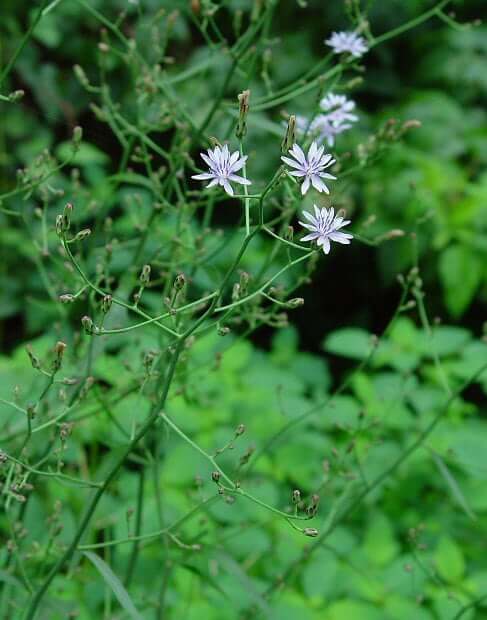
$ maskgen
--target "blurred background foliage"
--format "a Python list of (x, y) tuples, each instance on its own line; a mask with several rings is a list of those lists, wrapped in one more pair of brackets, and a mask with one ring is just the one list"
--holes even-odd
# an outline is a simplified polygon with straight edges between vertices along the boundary
[[(356, 242), (320, 261), (312, 282), (297, 291), (307, 302), (291, 316), (293, 325), (277, 331), (266, 328), (230, 347), (215, 335), (198, 342), (187, 373), (197, 378), (199, 369), (211, 367), (171, 409), (184, 431), (208, 450), (227, 442), (237, 424), (244, 422), (248, 429), (238, 457), (255, 446), (257, 456), (248, 485), (272, 505), (285, 504), (293, 487), (308, 493), (321, 488), (323, 511), (351, 470), (370, 482), (430, 423), (445, 397), (435, 370), (434, 349), (453, 387), (458, 387), (486, 359), (487, 345), (480, 340), (487, 302), (487, 27), (462, 28), (434, 19), (372, 50), (364, 60), (366, 71), (349, 91), (359, 108), (360, 121), (335, 147), (343, 162), (391, 119), (420, 121), (421, 126), (390, 146), (383, 155), (336, 184), (336, 206), (346, 208), (358, 230), (371, 239), (397, 228), (407, 235), (371, 248)], [(440, 427), (397, 473), (374, 490), (359, 509), (305, 562), (308, 541), (254, 505), (216, 503), (183, 530), (185, 541), (208, 541), (209, 552), (201, 557), (152, 543), (141, 555), (130, 595), (150, 618), (161, 579), (166, 580), (168, 618), (219, 618), (258, 617), (339, 620), (442, 620), (487, 618), (486, 606), (469, 606), (487, 593), (487, 482), (485, 398), (487, 381), (485, 374), (452, 404)], [(55, 184), (75, 203), (78, 223), (91, 222), (96, 211), (112, 215), (114, 235), (128, 239), (150, 209), (150, 192), (112, 183), (120, 165), (121, 147), (73, 73), (76, 63), (96, 82), (101, 24), (81, 3), (65, 0), (40, 21), (1, 93), (24, 89), (25, 97), (14, 105), (0, 102), (0, 194), (13, 190), (17, 168), (29, 168), (47, 148), (61, 160), (69, 156), (73, 126), (82, 125), (85, 139), (75, 161), (82, 183), (78, 185), (72, 169), (55, 176)], [(58, 321), (67, 318), (77, 330), (84, 309), (60, 306), (55, 301), (62, 288), (62, 263), (52, 229), (56, 207), (47, 222), (34, 216), (39, 196), (5, 198), (1, 206), (29, 213), (25, 223), (0, 212), (0, 337), (2, 344), (0, 396), (7, 398), (19, 384), (26, 400), (38, 388), (23, 347), (32, 341), (39, 355), (47, 355), (59, 333)], [(303, 74), (324, 55), (323, 39), (333, 30), (348, 26), (343, 2), (281, 2), (251, 85), (237, 72), (227, 90), (227, 100), (249, 86), (253, 103), (266, 95), (267, 79), (275, 91)], [(159, 63), (162, 54), (168, 75), (176, 77), (206, 61), (210, 52), (186, 2), (92, 0), (88, 3), (112, 19), (121, 11), (129, 12), (123, 29), (135, 37), (142, 55)], [(128, 118), (137, 117), (162, 147), (167, 146), (173, 104), (162, 89), (144, 89), (144, 76), (132, 76), (113, 54), (106, 69), (113, 99)], [(318, 106), (316, 89), (272, 109), (250, 109), (248, 142), (249, 172), (259, 188), (278, 165), (283, 120), (288, 113), (308, 114)], [(178, 441), (165, 444), (160, 484), (168, 523), (183, 515), (205, 491), (193, 483), (197, 474), (208, 484), (209, 465)], [(125, 617), (91, 565), (85, 562), (74, 580), (57, 576), (47, 618), (62, 618), (76, 607), (80, 618)], [(383, 332), (401, 294), (396, 278), (419, 262), (430, 315), (440, 318), (431, 341), (415, 311), (398, 319), (367, 367), (355, 373), (347, 390), (325, 407), (330, 391), (349, 370), (368, 357), (371, 334)], [(96, 360), (92, 372), (108, 394), (130, 391), (133, 369), (153, 343), (151, 331), (132, 342), (120, 335)], [(56, 499), (63, 503), (63, 529), (58, 544), (71, 540), (83, 499), (73, 488), (51, 485), (29, 499), (26, 521), (30, 542), (41, 538)], [(101, 452), (120, 448), (126, 435), (102, 413), (79, 426), (64, 458), (66, 462), (98, 461)], [(197, 122), (206, 116), (230, 60), (223, 53), (216, 69), (174, 82), (173, 87)], [(112, 538), (125, 537), (128, 502), (136, 493), (136, 473), (125, 470), (120, 491), (106, 498), (96, 516), (94, 533), (109, 529)], [(4, 67), (38, 8), (28, 0), (3, 0), (0, 27), (0, 60)], [(373, 34), (385, 32), (429, 9), (431, 1), (366, 2)], [(222, 36), (230, 38), (239, 10), (251, 11), (258, 2), (227, 0), (216, 13)], [(146, 412), (135, 393), (117, 402), (117, 422), (125, 430)], [(302, 557), (299, 571), (270, 603), (261, 595), (279, 579), (280, 568)], [(453, 2), (459, 23), (485, 16), (484, 0)], [(270, 247), (264, 243), (250, 251), (245, 268), (256, 273)], [(225, 135), (235, 118), (230, 105), (228, 114), (215, 117), (211, 135)], [(144, 530), (158, 529), (156, 500), (144, 504)], [(129, 545), (118, 547), (108, 559), (123, 572), (129, 560)], [(120, 243), (111, 266), (122, 274), (131, 255)], [(226, 235), (235, 219), (222, 204), (215, 217)], [(291, 430), (259, 455), (266, 441), (287, 424)], [(170, 239), (173, 224), (164, 222), (154, 232)], [(43, 256), (38, 248), (43, 226), (50, 227)], [(231, 469), (237, 457), (227, 452), (222, 462)], [(16, 421), (2, 427), (7, 436), (19, 429)], [(154, 234), (146, 247), (149, 256), (159, 242)], [(101, 251), (93, 247), (92, 267)], [(0, 404), (4, 420), (12, 413)], [(207, 274), (196, 274), (203, 287)], [(230, 262), (231, 252), (217, 260)], [(214, 355), (225, 348), (220, 363)], [(292, 423), (305, 412), (302, 423)]]

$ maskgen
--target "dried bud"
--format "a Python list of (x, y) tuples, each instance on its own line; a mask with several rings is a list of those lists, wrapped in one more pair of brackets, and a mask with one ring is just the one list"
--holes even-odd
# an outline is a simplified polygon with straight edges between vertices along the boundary
[(108, 294), (103, 297), (101, 307), (103, 313), (106, 314), (110, 309), (112, 305), (112, 296)]
[(293, 491), (292, 496), (292, 500), (293, 504), (298, 504), (301, 500), (301, 495), (300, 491), (296, 489), (296, 490)]
[(94, 330), (94, 325), (92, 319), (88, 316), (83, 316), (81, 320), (82, 325), (86, 334), (92, 334)]
[(312, 537), (317, 537), (319, 533), (317, 529), (313, 528), (305, 528), (303, 529), (303, 533), (305, 536)]
[(291, 115), (288, 120), (288, 122), (285, 136), (281, 144), (281, 151), (286, 154), (292, 147), (295, 142), (296, 117), (295, 115)]
[(215, 483), (218, 483), (220, 479), (221, 475), (219, 471), (213, 471), (211, 475), (212, 479)]
[(186, 283), (186, 279), (183, 273), (180, 273), (176, 278), (173, 285), (175, 290), (178, 291), (182, 290), (185, 287)]
[(151, 266), (147, 264), (143, 266), (141, 273), (139, 277), (139, 280), (141, 283), (143, 285), (147, 284), (150, 280), (151, 270)]
[(237, 125), (236, 131), (236, 135), (238, 139), (242, 139), (247, 131), (247, 123), (246, 121), (249, 110), (249, 106), (250, 90), (245, 90), (238, 95), (239, 107), (239, 119)]

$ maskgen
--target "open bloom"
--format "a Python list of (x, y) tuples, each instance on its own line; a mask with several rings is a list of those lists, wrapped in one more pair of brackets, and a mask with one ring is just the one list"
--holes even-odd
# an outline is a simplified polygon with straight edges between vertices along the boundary
[(330, 241), (334, 241), (343, 244), (350, 244), (350, 240), (354, 237), (351, 234), (342, 232), (340, 229), (349, 224), (351, 220), (345, 220), (342, 216), (336, 215), (333, 207), (320, 209), (314, 204), (314, 215), (303, 210), (303, 216), (308, 220), (308, 224), (300, 221), (299, 223), (310, 232), (301, 239), (301, 241), (316, 241), (318, 246), (322, 247), (325, 254), (330, 253)]
[(325, 40), (325, 44), (331, 47), (334, 53), (338, 54), (343, 53), (349, 53), (354, 57), (359, 58), (368, 51), (365, 39), (354, 32), (333, 32), (329, 39)]
[(312, 121), (310, 130), (319, 142), (326, 141), (331, 148), (335, 143), (335, 137), (353, 126), (349, 123), (343, 122), (330, 119), (329, 115), (319, 114)]
[(301, 186), (301, 193), (305, 195), (311, 184), (317, 191), (329, 194), (329, 190), (322, 179), (336, 179), (336, 177), (323, 171), (336, 162), (330, 154), (324, 154), (324, 146), (318, 147), (316, 141), (313, 141), (306, 156), (300, 146), (295, 143), (289, 151), (292, 158), (282, 156), (281, 159), (292, 168), (290, 174), (297, 177), (305, 177)]
[(351, 112), (355, 109), (355, 102), (349, 99), (344, 95), (337, 95), (333, 93), (329, 93), (320, 101), (320, 107), (326, 114), (329, 120), (334, 122), (341, 123), (345, 121), (356, 122), (359, 118)]
[(210, 183), (205, 187), (211, 187), (217, 185), (223, 186), (226, 193), (232, 196), (234, 193), (230, 181), (244, 185), (249, 185), (252, 183), (245, 178), (236, 174), (235, 173), (244, 167), (248, 156), (241, 157), (239, 150), (230, 154), (228, 146), (224, 145), (223, 147), (217, 146), (213, 149), (208, 149), (207, 154), (199, 153), (209, 168), (209, 172), (193, 175), (192, 178), (198, 180), (210, 180)]

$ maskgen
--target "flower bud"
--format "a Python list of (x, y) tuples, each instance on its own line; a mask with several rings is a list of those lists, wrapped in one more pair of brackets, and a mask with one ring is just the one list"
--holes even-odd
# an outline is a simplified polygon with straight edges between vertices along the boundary
[(91, 230), (89, 229), (83, 229), (77, 233), (74, 239), (74, 241), (82, 241), (91, 235)]
[(213, 471), (211, 475), (212, 479), (215, 483), (218, 483), (220, 479), (221, 475), (219, 471)]
[(103, 313), (106, 314), (110, 310), (112, 303), (112, 296), (108, 294), (103, 297), (101, 307)]
[(70, 303), (74, 302), (75, 298), (72, 294), (64, 294), (59, 296), (59, 301), (60, 299), (61, 303)]
[(14, 103), (20, 100), (24, 97), (25, 93), (25, 91), (21, 90), (16, 90), (8, 95), (8, 100), (12, 103)]
[(52, 365), (53, 371), (55, 372), (61, 368), (62, 362), (65, 350), (67, 346), (64, 342), (58, 341), (54, 348), (55, 358)]
[(139, 279), (140, 283), (143, 285), (147, 284), (150, 280), (151, 270), (151, 266), (147, 264), (145, 265), (144, 265), (140, 274)]
[(83, 316), (81, 320), (82, 325), (86, 334), (92, 334), (94, 330), (94, 325), (92, 319), (88, 316)]
[(242, 435), (245, 431), (245, 425), (240, 423), (235, 432), (235, 435), (238, 436)]
[(80, 65), (75, 65), (73, 69), (76, 77), (80, 83), (84, 88), (89, 88), (90, 85), (87, 77), (86, 74), (83, 69)]
[(240, 294), (244, 296), (246, 295), (247, 291), (248, 284), (250, 277), (248, 273), (244, 271), (243, 270), (240, 274), (240, 283), (239, 281), (240, 287)]
[(296, 489), (296, 490), (293, 491), (292, 496), (292, 500), (293, 504), (298, 504), (301, 500), (301, 495), (300, 491)]
[(291, 115), (288, 120), (288, 122), (285, 136), (281, 144), (281, 151), (286, 154), (292, 147), (295, 142), (296, 115)]
[(246, 134), (247, 130), (247, 123), (246, 121), (249, 110), (249, 106), (250, 90), (245, 90), (238, 95), (239, 107), (239, 119), (237, 124), (236, 133), (237, 138), (240, 139)]
[(32, 367), (37, 370), (40, 369), (41, 366), (39, 358), (34, 354), (33, 350), (31, 345), (27, 345), (26, 350), (31, 362)]
[(313, 528), (305, 528), (303, 529), (303, 533), (305, 536), (312, 537), (317, 537), (319, 533), (317, 529)]
[(296, 308), (304, 305), (304, 299), (302, 298), (294, 298), (288, 301), (288, 303), (289, 307), (294, 308)]
[(82, 140), (83, 135), (83, 131), (81, 127), (79, 126), (75, 126), (73, 132), (72, 140), (74, 145), (74, 146), (78, 147), (79, 145)]
[(222, 326), (224, 327), (218, 327), (217, 333), (221, 336), (226, 336), (229, 332), (230, 334), (230, 328), (226, 326)]
[(181, 273), (176, 277), (173, 285), (175, 290), (178, 291), (182, 290), (185, 287), (186, 283), (186, 279), (183, 273)]

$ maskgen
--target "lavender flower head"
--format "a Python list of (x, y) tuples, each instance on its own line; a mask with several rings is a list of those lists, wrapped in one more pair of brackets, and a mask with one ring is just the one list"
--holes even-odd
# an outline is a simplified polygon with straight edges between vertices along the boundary
[(230, 181), (244, 185), (249, 185), (252, 183), (245, 178), (235, 173), (244, 167), (248, 156), (241, 157), (239, 151), (235, 151), (230, 154), (228, 146), (224, 145), (223, 147), (217, 146), (213, 149), (208, 149), (207, 154), (199, 153), (209, 168), (209, 172), (193, 175), (191, 178), (198, 180), (210, 180), (210, 182), (206, 187), (212, 187), (216, 185), (222, 185), (227, 194), (233, 196), (234, 192), (232, 187)]
[(320, 209), (314, 204), (314, 215), (303, 210), (303, 215), (309, 223), (299, 222), (303, 227), (311, 232), (304, 236), (300, 241), (316, 241), (318, 246), (322, 248), (325, 254), (330, 253), (331, 241), (337, 242), (343, 244), (350, 244), (353, 235), (339, 231), (341, 228), (349, 224), (351, 220), (345, 220), (342, 216), (336, 215), (333, 207)]
[(335, 137), (352, 127), (352, 125), (348, 123), (333, 120), (328, 116), (330, 115), (320, 114), (314, 118), (311, 124), (310, 131), (317, 138), (318, 142), (326, 141), (329, 147), (333, 147), (335, 143)]
[(281, 157), (282, 161), (294, 169), (290, 171), (291, 175), (298, 177), (305, 177), (301, 186), (301, 192), (304, 196), (312, 184), (317, 191), (329, 194), (329, 190), (322, 179), (336, 179), (336, 177), (323, 171), (336, 162), (330, 154), (324, 154), (324, 146), (318, 147), (316, 141), (313, 141), (306, 156), (300, 146), (295, 143), (289, 151), (292, 158), (284, 156)]
[(354, 32), (333, 32), (329, 39), (325, 40), (325, 44), (331, 47), (334, 54), (349, 53), (354, 57), (359, 58), (368, 51), (368, 48), (365, 39)]
[(349, 99), (344, 95), (337, 95), (330, 92), (320, 101), (320, 107), (326, 114), (329, 120), (334, 122), (341, 123), (345, 121), (356, 122), (358, 119), (357, 115), (352, 113), (355, 108), (355, 102)]

